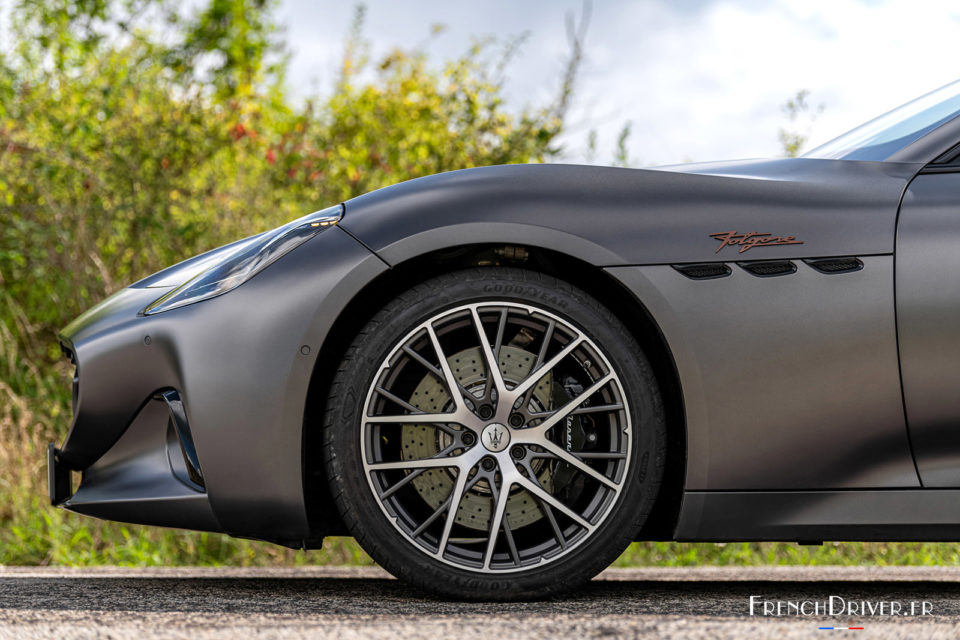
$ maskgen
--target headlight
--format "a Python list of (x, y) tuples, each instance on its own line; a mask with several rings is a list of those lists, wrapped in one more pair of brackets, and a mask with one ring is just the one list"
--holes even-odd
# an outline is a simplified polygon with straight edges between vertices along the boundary
[(247, 241), (236, 243), (236, 249), (225, 253), (211, 266), (180, 286), (154, 301), (143, 310), (145, 316), (177, 308), (224, 294), (239, 286), (282, 256), (325, 229), (337, 224), (342, 216), (343, 205), (337, 205), (300, 218), (278, 228), (251, 238)]

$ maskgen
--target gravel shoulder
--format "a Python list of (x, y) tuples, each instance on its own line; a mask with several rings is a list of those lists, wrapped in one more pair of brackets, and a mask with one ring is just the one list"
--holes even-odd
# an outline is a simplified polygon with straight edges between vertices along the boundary
[[(406, 587), (375, 567), (237, 568), (164, 568), (136, 569), (109, 567), (92, 569), (0, 567), (0, 638), (190, 638), (427, 638), (450, 638), (599, 637), (727, 638), (756, 637), (806, 638), (824, 634), (820, 627), (864, 627), (857, 637), (886, 638), (960, 638), (960, 568), (848, 567), (720, 567), (665, 569), (610, 569), (574, 594), (544, 601), (506, 604), (450, 602)], [(918, 603), (928, 602), (930, 615), (762, 615), (762, 602), (828, 603), (831, 596), (847, 603)], [(755, 597), (753, 617), (750, 613), (751, 595)]]

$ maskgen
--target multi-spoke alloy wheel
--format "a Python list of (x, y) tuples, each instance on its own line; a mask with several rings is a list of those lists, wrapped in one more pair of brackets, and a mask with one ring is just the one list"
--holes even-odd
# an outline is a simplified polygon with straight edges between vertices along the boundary
[(506, 269), (487, 269), (438, 278), (393, 301), (357, 338), (334, 385), (326, 427), (330, 477), (347, 525), (376, 560), (392, 571), (424, 586), (469, 597), (513, 597), (558, 591), (568, 581), (587, 578), (603, 568), (627, 545), (649, 512), (663, 469), (663, 423), (657, 389), (641, 351), (617, 319), (584, 293), (535, 273)]
[(419, 548), (438, 559), (466, 569), (511, 571), (556, 559), (576, 548), (604, 519), (619, 494), (629, 466), (630, 421), (620, 380), (600, 350), (585, 334), (553, 314), (534, 306), (491, 300), (437, 313), (409, 332), (383, 361), (366, 397), (360, 446), (370, 487), (384, 511), (401, 533)]

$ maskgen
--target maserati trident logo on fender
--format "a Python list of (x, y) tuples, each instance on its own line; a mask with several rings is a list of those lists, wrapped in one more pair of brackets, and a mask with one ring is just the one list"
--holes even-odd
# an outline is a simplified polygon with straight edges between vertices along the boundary
[(715, 252), (718, 253), (727, 246), (740, 246), (739, 253), (743, 253), (755, 247), (803, 244), (803, 242), (798, 240), (793, 236), (775, 236), (770, 233), (751, 232), (743, 233), (738, 233), (734, 231), (713, 233), (709, 236), (716, 239), (721, 243)]

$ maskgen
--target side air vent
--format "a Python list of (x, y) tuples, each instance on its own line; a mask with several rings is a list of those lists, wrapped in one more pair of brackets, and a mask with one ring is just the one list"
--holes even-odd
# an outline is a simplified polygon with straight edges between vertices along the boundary
[[(168, 389), (157, 394), (156, 399), (164, 401), (169, 411), (170, 422), (173, 434), (177, 440), (188, 480), (202, 490), (205, 485), (197, 454), (183, 402), (177, 390)], [(176, 464), (173, 471), (177, 471)]]
[(770, 260), (772, 261), (743, 262), (738, 263), (740, 267), (753, 275), (760, 277), (771, 277), (791, 274), (797, 271), (796, 265), (790, 261)]
[(812, 268), (822, 273), (829, 274), (846, 273), (858, 271), (862, 269), (863, 265), (862, 261), (854, 257), (842, 257), (840, 258), (832, 258), (808, 260), (804, 261)]
[(61, 343), (60, 347), (63, 354), (69, 361), (73, 365), (74, 369), (72, 379), (72, 407), (73, 415), (76, 416), (78, 408), (79, 392), (79, 372), (78, 365), (74, 351), (65, 344)]
[(732, 271), (730, 267), (723, 263), (703, 263), (699, 264), (688, 264), (672, 265), (674, 269), (689, 278), (697, 280), (702, 280), (720, 278), (730, 275)]

